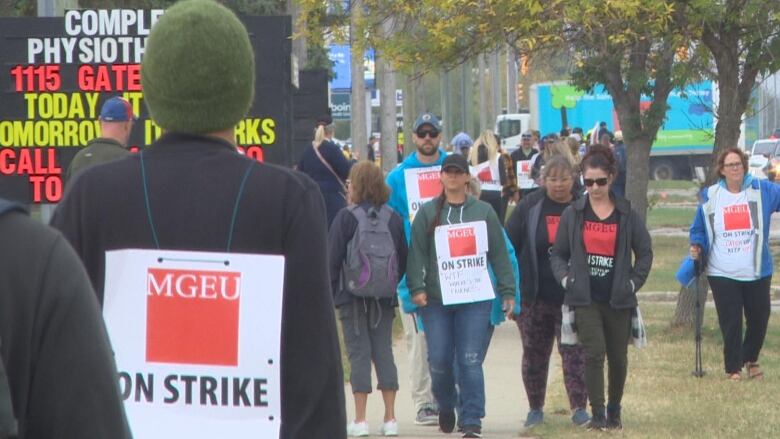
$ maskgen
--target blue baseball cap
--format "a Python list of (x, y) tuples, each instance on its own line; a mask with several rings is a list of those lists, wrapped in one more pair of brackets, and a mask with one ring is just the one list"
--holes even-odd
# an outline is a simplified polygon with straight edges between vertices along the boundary
[(119, 97), (112, 97), (103, 104), (100, 114), (100, 120), (111, 122), (120, 122), (132, 120), (136, 120), (137, 118), (133, 113), (131, 104), (126, 99)]
[(473, 140), (465, 132), (461, 132), (453, 137), (451, 142), (454, 147), (459, 149), (468, 148), (473, 145)]
[(417, 131), (419, 127), (425, 124), (430, 124), (435, 130), (441, 131), (442, 125), (440, 121), (434, 114), (426, 112), (419, 115), (415, 122), (413, 127), (413, 131)]

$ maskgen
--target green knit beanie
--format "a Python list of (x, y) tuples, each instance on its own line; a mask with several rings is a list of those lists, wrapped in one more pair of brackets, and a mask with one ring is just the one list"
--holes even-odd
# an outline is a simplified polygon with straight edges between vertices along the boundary
[(255, 71), (253, 50), (245, 27), (230, 10), (212, 0), (186, 0), (177, 3), (166, 11), (154, 26), (147, 41), (141, 67), (141, 76), (144, 98), (152, 119), (165, 130), (195, 133), (209, 133), (234, 127), (247, 113), (253, 100)]

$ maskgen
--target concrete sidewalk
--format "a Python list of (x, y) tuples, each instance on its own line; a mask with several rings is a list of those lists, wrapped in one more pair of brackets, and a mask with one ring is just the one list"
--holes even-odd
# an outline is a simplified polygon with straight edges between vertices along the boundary
[[(528, 411), (528, 405), (521, 377), (522, 345), (516, 323), (508, 321), (497, 327), (494, 333), (484, 365), (486, 396), (486, 416), (483, 420), (483, 438), (517, 438)], [(399, 339), (394, 342), (395, 361), (398, 369), (400, 387), (395, 406), (397, 420), (399, 424), (399, 436), (407, 438), (450, 438), (461, 437), (455, 432), (448, 435), (440, 432), (437, 426), (418, 426), (413, 423), (416, 413), (409, 390), (409, 372), (407, 350), (403, 339)], [(368, 398), (367, 419), (371, 429), (372, 436), (378, 436), (377, 432), (381, 424), (384, 412), (380, 393), (375, 390)], [(354, 419), (354, 405), (350, 385), (346, 384), (345, 391), (347, 398), (347, 420)], [(551, 358), (550, 377), (560, 374), (560, 358), (555, 349)], [(375, 375), (373, 381), (375, 387)]]

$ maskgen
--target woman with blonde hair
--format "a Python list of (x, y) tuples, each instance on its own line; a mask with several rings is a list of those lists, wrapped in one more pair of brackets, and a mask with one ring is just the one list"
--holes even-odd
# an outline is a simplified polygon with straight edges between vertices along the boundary
[(486, 202), (492, 206), (503, 225), (504, 216), (506, 209), (507, 200), (502, 198), (502, 188), (506, 180), (505, 165), (506, 158), (501, 153), (498, 140), (494, 133), (490, 130), (484, 130), (474, 143), (469, 152), (468, 160), (471, 167), (484, 166), (485, 162), (490, 162), (486, 169), (477, 169), (476, 174), (482, 186), (482, 191), (479, 199)]
[(387, 265), (388, 269), (395, 268), (397, 279), (402, 277), (406, 268), (407, 248), (403, 222), (398, 214), (386, 204), (391, 190), (385, 183), (381, 169), (374, 162), (362, 161), (351, 168), (348, 191), (351, 204), (338, 212), (330, 228), (329, 239), (330, 272), (335, 305), (341, 325), (350, 366), (350, 380), (355, 406), (355, 418), (347, 427), (349, 436), (368, 436), (370, 432), (366, 416), (367, 397), (372, 390), (371, 377), (371, 364), (373, 360), (380, 392), (385, 406), (383, 421), (378, 432), (383, 436), (398, 436), (398, 429), (394, 409), (396, 393), (399, 387), (397, 372), (392, 350), (392, 324), (398, 302), (394, 281), (387, 293), (373, 288), (368, 291), (358, 288), (346, 280), (351, 241), (360, 232), (367, 222), (377, 221), (387, 229), (380, 227), (374, 232), (386, 247), (394, 249), (395, 258), (391, 257)]
[(316, 129), (312, 147), (305, 149), (296, 168), (310, 177), (317, 183), (324, 198), (327, 213), (328, 227), (332, 223), (336, 213), (346, 205), (346, 187), (345, 183), (350, 171), (352, 164), (344, 155), (341, 148), (332, 141), (334, 130), (333, 125), (319, 124)]

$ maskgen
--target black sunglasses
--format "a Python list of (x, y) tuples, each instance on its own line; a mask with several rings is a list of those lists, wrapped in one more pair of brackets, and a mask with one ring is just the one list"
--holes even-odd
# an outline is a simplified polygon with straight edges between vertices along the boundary
[(606, 186), (608, 182), (608, 178), (604, 177), (600, 178), (594, 179), (592, 179), (585, 178), (584, 181), (585, 186), (590, 187), (596, 184), (599, 186)]
[(417, 137), (422, 139), (428, 136), (433, 139), (434, 138), (435, 138), (439, 135), (439, 131), (433, 130), (420, 130), (416, 132)]

